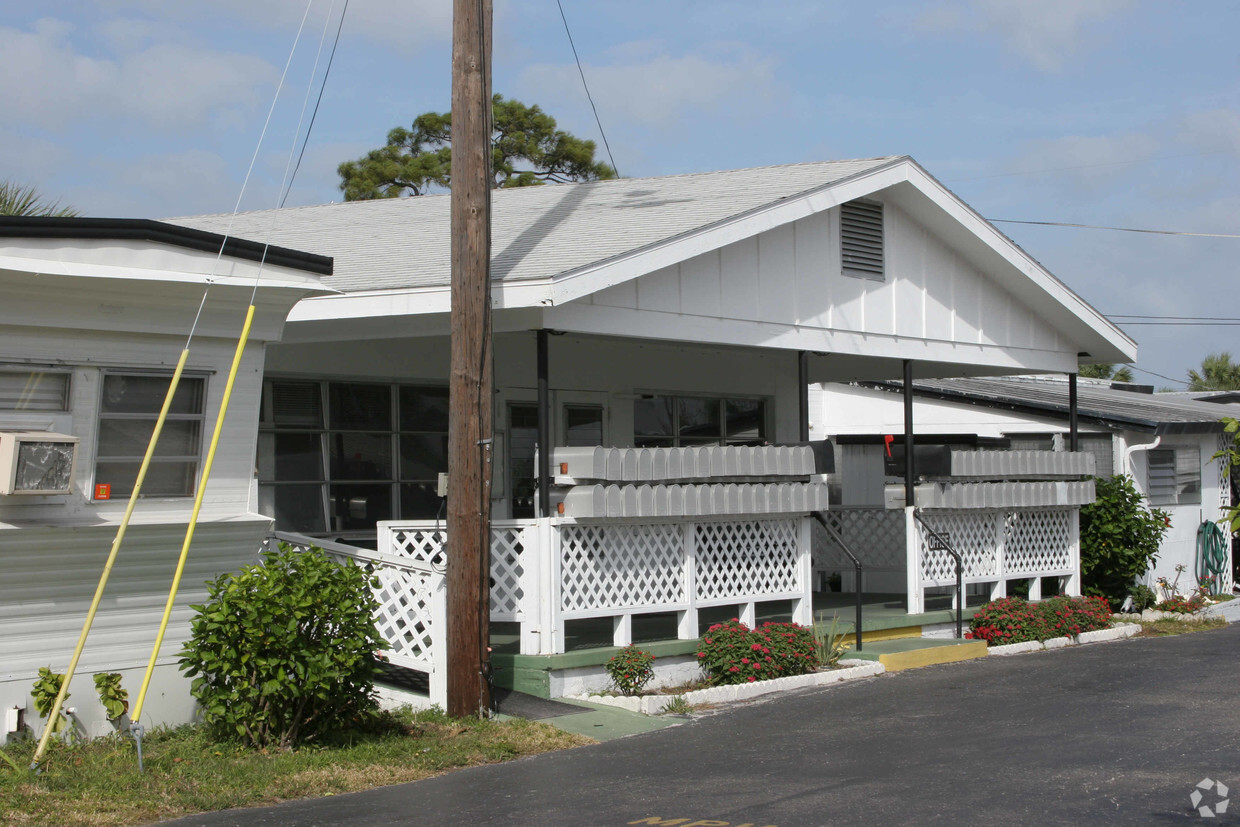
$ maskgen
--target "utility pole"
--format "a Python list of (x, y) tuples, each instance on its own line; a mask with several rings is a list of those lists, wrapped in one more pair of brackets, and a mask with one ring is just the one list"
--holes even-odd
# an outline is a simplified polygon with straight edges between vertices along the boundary
[(492, 0), (454, 0), (452, 65), (451, 312), (451, 346), (447, 566), (448, 714), (455, 716), (485, 715), (490, 708), (488, 639), (489, 635), (490, 497), (493, 419), (490, 274), (491, 94), (490, 69)]

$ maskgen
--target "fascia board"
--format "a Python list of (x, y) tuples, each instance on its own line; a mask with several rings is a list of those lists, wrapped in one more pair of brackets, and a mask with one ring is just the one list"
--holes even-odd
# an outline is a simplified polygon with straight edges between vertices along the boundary
[[(204, 284), (217, 284), (222, 286), (253, 287), (256, 281), (253, 273), (242, 275), (195, 273), (182, 270), (166, 270), (102, 264), (0, 255), (0, 270), (37, 275), (51, 275), (102, 280), (110, 279), (149, 282)], [(257, 278), (259, 289), (293, 289), (308, 293), (324, 294), (330, 292), (314, 277), (289, 277), (284, 268), (271, 268), (276, 272), (267, 272)]]
[(558, 306), (761, 233), (826, 210), (845, 202), (868, 195), (906, 180), (911, 159), (901, 158), (882, 166), (821, 187), (801, 196), (782, 200), (744, 214), (631, 253), (558, 275), (552, 281), (549, 298), (552, 305)]
[[(968, 231), (984, 243), (1030, 282), (1119, 353), (1107, 355), (1106, 361), (1136, 361), (1137, 343), (1031, 257), (1010, 239), (948, 190), (915, 162), (910, 160), (908, 182)], [(1126, 358), (1112, 359), (1116, 354)]]
[[(446, 313), (451, 311), (451, 288), (444, 286), (360, 292), (307, 298), (299, 303), (290, 315), (289, 322), (323, 321), (335, 319), (364, 318), (391, 316), (407, 316)], [(551, 303), (549, 299), (551, 280), (542, 279), (511, 283), (492, 283), (492, 310), (542, 307)]]

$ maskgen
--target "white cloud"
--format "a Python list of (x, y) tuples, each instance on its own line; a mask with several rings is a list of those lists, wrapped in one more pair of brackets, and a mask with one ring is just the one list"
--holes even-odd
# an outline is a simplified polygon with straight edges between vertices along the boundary
[(20, 66), (22, 82), (0, 84), (0, 106), (10, 123), (27, 123), (43, 129), (86, 128), (93, 119), (135, 118), (140, 126), (172, 131), (186, 131), (206, 125), (217, 113), (251, 108), (258, 100), (256, 90), (274, 81), (275, 71), (265, 60), (248, 55), (215, 51), (178, 44), (159, 44), (113, 59), (91, 57), (76, 50), (71, 40), (72, 26), (62, 21), (47, 19), (38, 21), (30, 32), (0, 27), (0, 52), (10, 66)]
[(1132, 4), (1132, 0), (1018, 0), (967, 0), (967, 3), (940, 4), (923, 12), (913, 23), (916, 28), (927, 32), (978, 31), (996, 35), (1010, 48), (1041, 70), (1047, 72), (1058, 71), (1067, 59), (1080, 50), (1086, 41), (1086, 35), (1094, 33), (1096, 24), (1116, 15)]
[(1010, 166), (1012, 173), (1060, 173), (1054, 176), (1039, 174), (1038, 181), (1068, 182), (1072, 188), (1097, 189), (1109, 184), (1119, 178), (1132, 176), (1132, 165), (1128, 162), (1140, 161), (1155, 157), (1159, 151), (1160, 142), (1151, 135), (1134, 133), (1114, 136), (1068, 136), (1058, 139), (1031, 142), (1026, 149)]
[(1240, 111), (1233, 109), (1215, 109), (1192, 113), (1182, 118), (1179, 137), (1186, 143), (1206, 152), (1230, 151), (1240, 154)]
[[(605, 119), (650, 127), (667, 127), (694, 115), (721, 113), (744, 120), (756, 108), (765, 108), (780, 94), (774, 77), (776, 62), (747, 48), (729, 44), (716, 44), (695, 53), (676, 56), (654, 53), (655, 45), (647, 43), (630, 43), (613, 51), (610, 56), (614, 62), (602, 65), (586, 64), (583, 68), (593, 96)], [(550, 99), (563, 96), (565, 88), (580, 88), (581, 82), (575, 65), (536, 64), (525, 68), (518, 83), (533, 90), (535, 99)]]

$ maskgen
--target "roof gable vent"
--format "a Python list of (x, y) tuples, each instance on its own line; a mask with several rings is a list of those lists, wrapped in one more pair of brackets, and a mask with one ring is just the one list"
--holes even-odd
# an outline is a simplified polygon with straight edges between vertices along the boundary
[(842, 204), (840, 209), (842, 268), (844, 275), (877, 280), (884, 280), (883, 204), (875, 202), (855, 200)]

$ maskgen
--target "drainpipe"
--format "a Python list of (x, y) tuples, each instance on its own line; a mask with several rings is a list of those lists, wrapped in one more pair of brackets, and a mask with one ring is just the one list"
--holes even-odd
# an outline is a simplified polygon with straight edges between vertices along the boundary
[(1124, 454), (1124, 467), (1128, 474), (1136, 478), (1131, 461), (1132, 454), (1139, 451), (1148, 451), (1158, 447), (1161, 441), (1161, 436), (1156, 436), (1152, 443), (1148, 443), (1135, 445), (1127, 447)]

